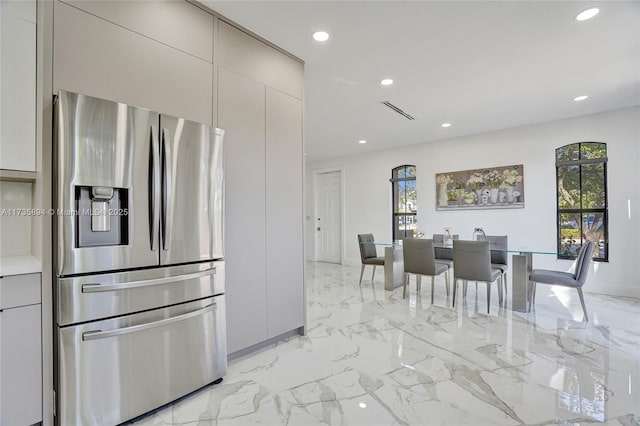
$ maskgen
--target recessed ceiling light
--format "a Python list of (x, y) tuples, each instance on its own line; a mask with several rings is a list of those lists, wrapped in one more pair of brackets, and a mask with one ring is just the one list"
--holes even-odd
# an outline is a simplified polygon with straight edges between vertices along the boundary
[(367, 404), (363, 402), (361, 402), (358, 404), (360, 408), (366, 408), (367, 406)]
[(445, 123), (441, 124), (441, 127), (446, 128), (451, 126), (451, 123)]
[(395, 82), (393, 80), (389, 78), (386, 78), (382, 80), (381, 79), (380, 84), (386, 86), (391, 85)]
[(359, 144), (365, 144), (368, 142), (365, 140), (359, 140)]
[(596, 16), (599, 12), (599, 8), (590, 8), (583, 11), (576, 15), (575, 19), (578, 21), (583, 21), (588, 20)]
[(580, 95), (582, 96), (578, 96), (574, 98), (574, 101), (580, 101), (585, 100), (589, 97), (586, 95)]
[(329, 39), (329, 35), (327, 32), (323, 31), (318, 31), (313, 33), (312, 37), (317, 41), (323, 42), (328, 40)]

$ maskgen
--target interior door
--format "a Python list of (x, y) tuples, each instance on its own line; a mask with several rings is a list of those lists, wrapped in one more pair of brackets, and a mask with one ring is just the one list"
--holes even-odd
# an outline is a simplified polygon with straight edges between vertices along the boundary
[(334, 263), (341, 263), (342, 254), (341, 249), (342, 231), (341, 174), (340, 170), (331, 172), (316, 174), (316, 214), (315, 221), (316, 243), (316, 261)]
[(167, 115), (161, 115), (160, 140), (162, 152), (162, 210), (160, 263), (165, 265), (217, 259), (223, 258), (223, 208), (224, 192), (222, 147), (224, 131), (206, 125)]

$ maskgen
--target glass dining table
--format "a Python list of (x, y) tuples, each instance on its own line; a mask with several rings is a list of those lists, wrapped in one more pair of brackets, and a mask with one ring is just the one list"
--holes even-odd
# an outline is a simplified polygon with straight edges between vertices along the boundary
[[(492, 249), (492, 251), (506, 252), (511, 254), (512, 264), (512, 279), (511, 302), (511, 309), (515, 311), (526, 313), (531, 311), (532, 303), (533, 286), (529, 279), (533, 263), (533, 255), (557, 255), (556, 252), (548, 251), (534, 250), (526, 248), (508, 250), (500, 249)], [(402, 246), (400, 241), (393, 242), (385, 242), (363, 243), (384, 247), (385, 251), (384, 280), (384, 289), (390, 291), (404, 284), (404, 264)], [(434, 242), (433, 247), (441, 249), (453, 251), (453, 246)]]

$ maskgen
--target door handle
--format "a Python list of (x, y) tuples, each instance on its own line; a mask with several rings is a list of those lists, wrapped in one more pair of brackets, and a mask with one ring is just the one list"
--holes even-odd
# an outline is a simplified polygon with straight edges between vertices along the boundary
[(154, 251), (157, 249), (157, 245), (159, 241), (159, 231), (160, 194), (160, 153), (158, 135), (156, 126), (152, 125), (150, 127), (150, 156), (149, 160), (151, 176), (149, 184), (150, 204), (149, 208), (151, 221), (150, 224), (150, 234), (151, 250)]
[(87, 293), (104, 292), (122, 290), (126, 290), (135, 288), (166, 284), (167, 283), (184, 281), (216, 274), (216, 267), (201, 271), (183, 275), (165, 277), (154, 279), (135, 281), (131, 281), (112, 284), (88, 283), (81, 286), (81, 293)]
[(162, 161), (164, 166), (162, 183), (163, 189), (163, 224), (162, 247), (164, 251), (168, 250), (171, 242), (172, 218), (172, 211), (173, 207), (172, 202), (172, 169), (170, 147), (168, 129), (164, 128), (162, 130), (162, 143), (163, 159)]
[(96, 340), (110, 337), (114, 337), (122, 335), (158, 327), (185, 320), (198, 316), (215, 309), (216, 305), (215, 302), (205, 307), (191, 312), (173, 317), (149, 323), (118, 329), (106, 331), (96, 330), (82, 333), (82, 340), (85, 341)]

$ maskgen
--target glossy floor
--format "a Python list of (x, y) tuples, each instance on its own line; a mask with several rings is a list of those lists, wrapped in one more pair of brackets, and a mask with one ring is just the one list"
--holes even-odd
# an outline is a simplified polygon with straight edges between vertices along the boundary
[(389, 293), (383, 290), (382, 271), (378, 272), (375, 282), (367, 281), (358, 287), (359, 267), (309, 263), (306, 270), (308, 335), (291, 339), (231, 363), (223, 383), (207, 389), (141, 420), (140, 425), (192, 424), (197, 425), (315, 425), (438, 425), (593, 424), (640, 425), (640, 300), (585, 293), (591, 321), (584, 323), (576, 290), (539, 285), (535, 313), (522, 314), (498, 307), (495, 290), (490, 315), (486, 315), (486, 296), (484, 284), (470, 286), (466, 299), (452, 309), (441, 279), (436, 280), (435, 303), (430, 305), (430, 285), (423, 283), (420, 297), (412, 281), (410, 296), (403, 300), (401, 288)]

